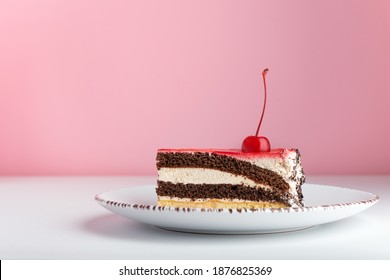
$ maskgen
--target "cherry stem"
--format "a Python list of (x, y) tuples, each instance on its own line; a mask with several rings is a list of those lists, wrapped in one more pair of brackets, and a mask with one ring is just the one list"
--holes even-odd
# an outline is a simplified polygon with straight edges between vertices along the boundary
[(257, 129), (256, 133), (256, 137), (258, 137), (259, 130), (262, 122), (265, 110), (266, 104), (267, 91), (266, 88), (266, 81), (265, 77), (268, 71), (268, 68), (265, 68), (262, 73), (264, 89), (264, 99), (262, 112), (261, 116)]

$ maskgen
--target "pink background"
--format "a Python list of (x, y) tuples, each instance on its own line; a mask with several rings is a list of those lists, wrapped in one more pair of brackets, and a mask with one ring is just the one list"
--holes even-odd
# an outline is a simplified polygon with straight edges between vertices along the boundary
[(106, 175), (155, 174), (155, 153), (159, 147), (198, 147), (239, 148), (243, 139), (255, 132), (262, 103), (261, 70), (269, 66), (268, 85), (269, 100), (261, 133), (269, 138), (273, 147), (299, 147), (307, 174), (381, 174), (390, 173), (390, 23), (390, 1), (312, 1), (184, 1), (180, 0), (98, 1), (2, 0), (0, 4), (0, 174), (7, 175)]

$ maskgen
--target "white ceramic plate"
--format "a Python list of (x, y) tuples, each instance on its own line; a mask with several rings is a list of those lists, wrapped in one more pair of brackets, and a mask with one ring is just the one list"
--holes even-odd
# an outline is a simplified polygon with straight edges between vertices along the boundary
[(306, 207), (274, 209), (205, 209), (162, 207), (157, 206), (157, 197), (155, 191), (156, 185), (150, 185), (125, 188), (96, 195), (95, 200), (105, 208), (115, 213), (133, 220), (171, 230), (187, 232), (219, 234), (246, 234), (279, 232), (297, 230), (335, 221), (352, 216), (368, 208), (378, 202), (379, 197), (371, 193), (350, 189), (331, 186), (304, 184), (303, 191)]

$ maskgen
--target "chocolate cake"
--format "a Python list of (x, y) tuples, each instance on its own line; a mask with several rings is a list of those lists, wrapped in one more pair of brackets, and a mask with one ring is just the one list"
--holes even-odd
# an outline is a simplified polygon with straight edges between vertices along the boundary
[(304, 182), (305, 178), (301, 163), (300, 154), (297, 149), (274, 149), (267, 152), (243, 152), (239, 150), (183, 149), (159, 149), (157, 155), (157, 162), (158, 178), (156, 191), (157, 193), (159, 206), (202, 208), (265, 208), (298, 207), (303, 206), (303, 198), (301, 186)]

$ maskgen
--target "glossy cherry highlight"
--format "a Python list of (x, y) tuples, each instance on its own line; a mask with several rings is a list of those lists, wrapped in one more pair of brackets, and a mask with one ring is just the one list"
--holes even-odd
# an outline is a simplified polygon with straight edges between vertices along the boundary
[(260, 128), (263, 118), (266, 106), (267, 92), (266, 85), (266, 81), (265, 77), (268, 71), (268, 69), (264, 69), (262, 73), (264, 89), (264, 99), (262, 112), (255, 136), (249, 136), (244, 139), (241, 150), (244, 152), (268, 152), (271, 150), (271, 146), (269, 141), (266, 137), (262, 136), (258, 136)]

